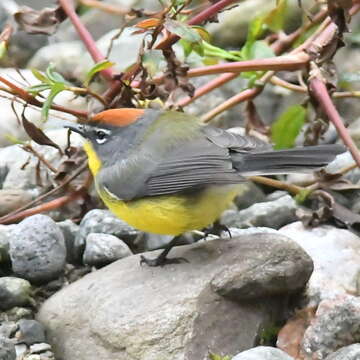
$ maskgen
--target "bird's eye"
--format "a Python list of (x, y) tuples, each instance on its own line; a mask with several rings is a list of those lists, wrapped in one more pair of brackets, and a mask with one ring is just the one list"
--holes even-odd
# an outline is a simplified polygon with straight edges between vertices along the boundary
[(105, 131), (101, 130), (97, 130), (96, 133), (96, 142), (99, 144), (103, 144), (107, 139), (108, 134)]

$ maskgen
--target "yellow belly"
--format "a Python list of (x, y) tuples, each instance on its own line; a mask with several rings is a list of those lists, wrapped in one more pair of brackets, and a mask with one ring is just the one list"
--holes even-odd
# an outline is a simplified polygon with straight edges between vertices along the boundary
[(159, 234), (178, 235), (187, 231), (202, 229), (216, 221), (223, 211), (228, 208), (239, 190), (239, 185), (228, 185), (224, 186), (212, 186), (198, 194), (150, 197), (126, 202), (112, 199), (104, 190), (99, 189), (99, 194), (108, 208), (116, 215), (134, 227), (140, 230)]

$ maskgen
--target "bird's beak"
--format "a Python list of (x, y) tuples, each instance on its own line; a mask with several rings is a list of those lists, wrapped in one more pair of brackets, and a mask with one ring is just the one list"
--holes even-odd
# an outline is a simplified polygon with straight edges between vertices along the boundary
[(68, 124), (63, 127), (66, 128), (67, 128), (74, 132), (79, 133), (81, 135), (85, 137), (85, 135), (84, 126), (80, 124)]

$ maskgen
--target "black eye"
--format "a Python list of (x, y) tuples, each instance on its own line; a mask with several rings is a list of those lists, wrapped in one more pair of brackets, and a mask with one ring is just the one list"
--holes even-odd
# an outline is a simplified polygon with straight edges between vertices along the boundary
[(108, 135), (108, 133), (102, 130), (96, 130), (95, 134), (96, 138), (96, 142), (99, 144), (100, 144), (104, 143), (107, 139)]

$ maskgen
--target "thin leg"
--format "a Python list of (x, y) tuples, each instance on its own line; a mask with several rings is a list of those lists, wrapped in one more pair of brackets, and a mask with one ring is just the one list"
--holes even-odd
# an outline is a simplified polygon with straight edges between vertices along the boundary
[(222, 224), (217, 220), (218, 221), (215, 221), (213, 225), (205, 230), (204, 232), (205, 234), (205, 240), (207, 236), (211, 234), (216, 235), (220, 237), (221, 236), (221, 232), (224, 231), (228, 233), (230, 238), (232, 238), (231, 232), (230, 231), (227, 226), (226, 226)]
[(183, 262), (189, 262), (184, 258), (173, 258), (169, 259), (166, 257), (172, 248), (177, 245), (177, 244), (179, 240), (180, 236), (175, 236), (166, 246), (164, 250), (159, 254), (159, 256), (154, 259), (150, 259), (142, 255), (141, 256), (140, 265), (144, 264), (144, 263), (150, 266), (154, 267), (159, 266), (163, 266), (167, 264), (175, 264)]

